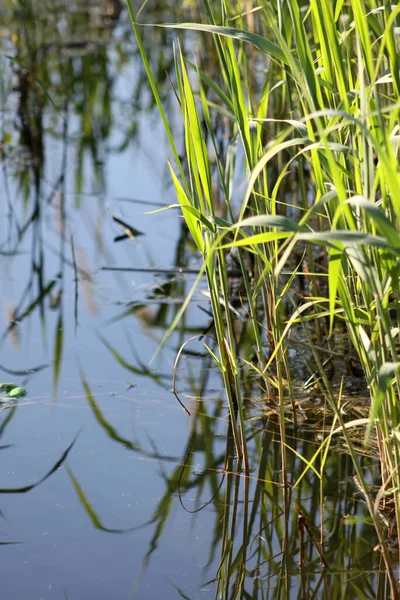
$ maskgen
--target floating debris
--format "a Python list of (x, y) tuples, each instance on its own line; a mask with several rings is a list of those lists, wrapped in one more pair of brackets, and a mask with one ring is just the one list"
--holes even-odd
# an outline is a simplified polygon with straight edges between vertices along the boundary
[(21, 387), (16, 384), (12, 383), (0, 383), (0, 391), (7, 395), (0, 397), (0, 401), (4, 403), (10, 400), (10, 399), (14, 399), (25, 396), (27, 394), (27, 390), (25, 388)]

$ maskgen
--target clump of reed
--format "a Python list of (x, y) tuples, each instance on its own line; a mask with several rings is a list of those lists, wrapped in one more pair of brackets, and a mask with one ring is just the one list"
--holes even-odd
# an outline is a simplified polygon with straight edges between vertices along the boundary
[[(302, 324), (320, 374), (320, 381), (333, 412), (337, 429), (343, 433), (376, 530), (394, 598), (398, 595), (392, 561), (377, 507), (384, 496), (394, 498), (397, 527), (400, 532), (399, 409), (400, 362), (398, 358), (400, 255), (400, 179), (398, 158), (400, 93), (399, 6), (363, 0), (322, 0), (261, 2), (247, 12), (240, 13), (225, 0), (215, 9), (211, 2), (203, 0), (207, 23), (187, 23), (161, 26), (205, 33), (208, 53), (204, 60), (175, 47), (175, 91), (184, 129), (185, 159), (181, 158), (146, 56), (130, 0), (128, 7), (145, 67), (172, 148), (171, 176), (181, 210), (203, 262), (195, 286), (205, 272), (208, 282), (218, 353), (210, 350), (225, 383), (237, 453), (246, 471), (249, 467), (246, 445), (244, 406), (239, 374), (244, 364), (258, 376), (267, 394), (279, 407), (282, 454), (282, 483), (286, 485), (285, 400), (292, 387), (287, 345), (293, 327)], [(358, 359), (370, 390), (370, 416), (344, 423), (337, 394), (332, 389), (316, 339), (332, 336), (340, 323), (346, 328), (353, 355)], [(229, 266), (232, 255), (242, 274), (241, 297), (257, 359), (251, 362), (240, 356), (235, 335), (237, 312), (231, 304)], [(381, 487), (373, 498), (366, 482), (348, 431), (363, 427), (367, 444), (372, 432), (377, 440), (381, 470)], [(189, 303), (194, 287), (170, 328), (169, 334)], [(223, 143), (216, 124), (223, 122)], [(236, 186), (238, 181), (246, 186), (239, 192)], [(216, 188), (222, 200), (215, 202)]]

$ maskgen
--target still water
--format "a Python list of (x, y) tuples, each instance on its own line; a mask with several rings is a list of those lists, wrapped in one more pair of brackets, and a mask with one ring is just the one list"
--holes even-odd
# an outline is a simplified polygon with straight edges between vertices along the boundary
[[(178, 366), (178, 383), (189, 417), (171, 391), (175, 357), (183, 342), (208, 328), (207, 300), (203, 283), (174, 334), (156, 351), (193, 281), (198, 260), (176, 209), (146, 214), (176, 202), (167, 171), (168, 145), (153, 104), (125, 8), (117, 2), (38, 3), (22, 1), (1, 5), (0, 174), (0, 297), (1, 313), (0, 380), (14, 382), (27, 389), (27, 396), (3, 406), (0, 412), (1, 451), (0, 476), (1, 598), (10, 599), (124, 599), (229, 598), (345, 598), (372, 597), (372, 583), (379, 586), (379, 567), (372, 527), (361, 522), (366, 510), (352, 488), (350, 462), (344, 454), (328, 461), (323, 493), (312, 477), (306, 476), (300, 489), (285, 495), (280, 486), (280, 464), (275, 423), (265, 415), (253, 389), (248, 409), (252, 474), (247, 478), (235, 471), (233, 445), (229, 432), (228, 413), (220, 379), (197, 337), (191, 342)], [(144, 37), (166, 106), (179, 136), (178, 108), (164, 71), (173, 72), (172, 33), (147, 28)], [(299, 539), (293, 501), (298, 501), (308, 513), (315, 539), (306, 539), (307, 569), (299, 571)], [(165, 12), (153, 2), (146, 7), (147, 22), (183, 19), (171, 9)], [(323, 571), (318, 551), (322, 496), (325, 503), (325, 554), (331, 570)], [(312, 434), (299, 439), (293, 434), (293, 447), (310, 459), (313, 453)], [(126, 230), (121, 221), (144, 234), (119, 240)], [(44, 482), (40, 482), (75, 441), (65, 460)], [(292, 455), (293, 481), (302, 472), (302, 464)], [(361, 517), (355, 525), (344, 525), (347, 514)], [(194, 37), (180, 42), (195, 45)]]

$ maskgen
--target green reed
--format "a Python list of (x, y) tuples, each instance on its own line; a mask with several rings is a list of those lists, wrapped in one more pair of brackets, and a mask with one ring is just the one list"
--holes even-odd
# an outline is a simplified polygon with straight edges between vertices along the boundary
[[(174, 163), (169, 166), (179, 205), (203, 262), (197, 284), (203, 272), (207, 275), (218, 349), (212, 356), (220, 368), (225, 384), (237, 452), (248, 468), (242, 391), (238, 374), (243, 365), (235, 336), (235, 314), (231, 308), (227, 259), (233, 251), (242, 272), (243, 288), (242, 301), (247, 313), (257, 361), (247, 365), (262, 381), (266, 394), (279, 405), (282, 454), (282, 483), (287, 484), (284, 400), (293, 389), (287, 355), (287, 340), (294, 325), (303, 324), (341, 433), (345, 436), (379, 539), (393, 597), (399, 597), (392, 562), (378, 514), (378, 502), (388, 496), (394, 496), (397, 530), (400, 524), (399, 440), (400, 436), (398, 336), (399, 331), (400, 178), (398, 164), (400, 89), (400, 67), (398, 31), (400, 8), (388, 2), (293, 0), (256, 3), (255, 10), (236, 14), (234, 5), (223, 1), (216, 12), (208, 0), (203, 1), (208, 23), (187, 23), (161, 26), (201, 32), (213, 38), (213, 73), (207, 72), (207, 60), (186, 55), (175, 47), (176, 93), (185, 134), (185, 168), (180, 157), (143, 48), (132, 4), (127, 0), (131, 19), (150, 83), (172, 147)], [(371, 402), (369, 419), (345, 423), (315, 343), (315, 335), (332, 334), (340, 321), (346, 326), (353, 353), (358, 357), (369, 387)], [(348, 434), (350, 428), (364, 427), (366, 443), (374, 429), (378, 441), (382, 486), (375, 500), (370, 494)], [(224, 122), (225, 151), (221, 151), (215, 126), (216, 117)], [(215, 189), (223, 196), (223, 216), (216, 210)], [(190, 300), (194, 287), (167, 333), (171, 332)], [(234, 189), (238, 174), (247, 187), (241, 192)], [(300, 295), (295, 284), (303, 277), (307, 290)], [(294, 172), (297, 178), (296, 194), (290, 181)]]

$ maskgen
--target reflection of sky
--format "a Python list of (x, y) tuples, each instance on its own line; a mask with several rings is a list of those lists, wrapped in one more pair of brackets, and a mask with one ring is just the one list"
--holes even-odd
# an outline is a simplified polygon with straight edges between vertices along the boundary
[[(52, 581), (54, 597), (59, 597), (62, 589), (68, 590), (68, 597), (113, 598), (127, 598), (154, 526), (124, 535), (112, 535), (94, 530), (78, 502), (66, 472), (62, 469), (42, 486), (25, 496), (3, 497), (1, 506), (9, 521), (2, 529), (4, 538), (25, 541), (22, 545), (8, 548), (3, 567), (7, 568), (10, 592), (22, 594), (28, 581), (32, 597), (40, 597)], [(160, 478), (161, 462), (140, 457), (109, 440), (94, 420), (83, 398), (73, 398), (75, 388), (78, 396), (81, 388), (77, 380), (69, 382), (66, 400), (61, 397), (56, 407), (40, 400), (19, 408), (19, 415), (10, 428), (4, 441), (17, 442), (17, 448), (8, 452), (8, 465), (1, 470), (2, 485), (20, 485), (48, 469), (79, 428), (83, 429), (69, 464), (104, 525), (111, 528), (126, 528), (140, 525), (150, 519), (157, 502), (165, 491), (165, 484)], [(138, 436), (146, 449), (151, 451), (151, 444), (145, 437), (156, 439), (159, 454), (179, 455), (187, 437), (188, 420), (167, 397), (152, 395), (150, 390), (139, 400), (135, 400), (136, 393), (117, 395), (101, 395), (101, 390), (108, 387), (105, 382), (100, 389), (93, 381), (92, 388), (106, 416), (121, 434), (129, 438)], [(180, 567), (190, 574), (190, 585), (195, 587), (201, 576), (201, 568), (207, 560), (207, 542), (201, 535), (194, 545), (190, 534), (192, 518), (175, 505), (158, 550), (152, 560), (149, 575), (145, 577), (139, 598), (152, 598), (161, 584), (168, 590), (166, 576), (182, 585)], [(204, 511), (198, 518), (207, 530), (209, 512)], [(163, 467), (167, 473), (174, 467), (165, 462)], [(14, 576), (17, 571), (25, 573), (23, 579)], [(126, 388), (122, 382), (117, 386), (113, 381), (113, 387)], [(110, 376), (115, 375), (111, 365)], [(164, 597), (175, 598), (167, 593)]]
[[(147, 330), (134, 316), (106, 327), (105, 322), (123, 311), (123, 306), (114, 306), (111, 302), (131, 300), (135, 293), (150, 287), (152, 275), (97, 273), (90, 291), (97, 314), (87, 312), (80, 282), (79, 327), (74, 335), (74, 272), (66, 265), (64, 277), (64, 351), (57, 403), (51, 401), (55, 331), (59, 312), (47, 310), (44, 330), (37, 310), (19, 326), (20, 340), (18, 347), (8, 339), (0, 348), (0, 364), (15, 370), (50, 362), (50, 367), (27, 380), (28, 396), (19, 406), (0, 443), (15, 445), (1, 454), (0, 487), (24, 486), (47, 473), (79, 430), (83, 430), (67, 462), (104, 526), (121, 529), (138, 526), (150, 519), (167, 486), (161, 474), (169, 474), (183, 458), (191, 423), (170, 392), (175, 352), (161, 351), (150, 367), (158, 374), (167, 376), (160, 385), (122, 369), (99, 339), (99, 333), (129, 362), (136, 363), (131, 347), (147, 366), (164, 332)], [(0, 565), (3, 598), (49, 598), (122, 599), (129, 598), (155, 525), (120, 536), (95, 530), (78, 500), (64, 467), (46, 482), (25, 495), (0, 495), (0, 507), (6, 518), (2, 523), (0, 541), (17, 541), (23, 543), (5, 548)], [(167, 151), (166, 140), (158, 120), (140, 114), (139, 137), (122, 153), (105, 155), (106, 191), (98, 196), (92, 166), (85, 161), (84, 187), (79, 208), (75, 208), (75, 141), (69, 144), (66, 183), (66, 211), (68, 215), (68, 237), (72, 233), (78, 260), (91, 271), (104, 265), (172, 267), (179, 224), (176, 210), (145, 216), (146, 206), (117, 201), (119, 197), (136, 198), (165, 203), (175, 202), (166, 167)], [(177, 598), (172, 582), (193, 598), (206, 577), (202, 570), (208, 559), (209, 538), (200, 532), (213, 530), (213, 510), (209, 507), (194, 518), (183, 511), (175, 498), (160, 544), (140, 587), (138, 598)], [(3, 327), (7, 321), (6, 308), (16, 306), (31, 274), (30, 251), (33, 237), (28, 232), (19, 249), (27, 253), (9, 260), (0, 256), (0, 302)], [(122, 437), (138, 441), (146, 451), (176, 458), (172, 463), (139, 455), (110, 439), (95, 419), (81, 388), (79, 362), (102, 412)], [(59, 271), (60, 239), (57, 230), (57, 196), (52, 206), (46, 206), (42, 226), (46, 283)], [(48, 135), (46, 142), (45, 196), (60, 173), (63, 149), (60, 141)], [(114, 212), (147, 234), (136, 242), (112, 243), (116, 233), (110, 216)], [(119, 101), (129, 98), (135, 70), (128, 66), (119, 74), (114, 89), (114, 111), (118, 111)], [(22, 223), (31, 209), (24, 214), (17, 184), (10, 178), (10, 194)], [(0, 243), (4, 242), (7, 233), (5, 193), (0, 194)], [(121, 133), (114, 131), (106, 144), (117, 147)], [(75, 134), (78, 121), (71, 114), (70, 131)], [(1, 380), (19, 380), (15, 376), (1, 373)], [(69, 240), (66, 245), (66, 257), (71, 260)], [(172, 336), (169, 346), (177, 345), (177, 336)], [(138, 385), (128, 391), (128, 381)]]

